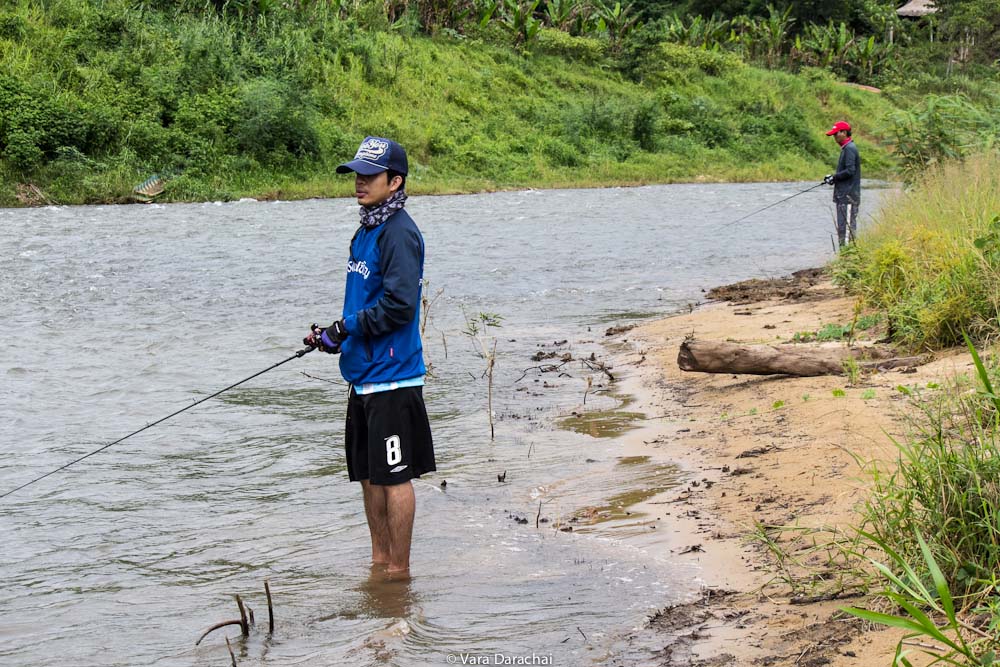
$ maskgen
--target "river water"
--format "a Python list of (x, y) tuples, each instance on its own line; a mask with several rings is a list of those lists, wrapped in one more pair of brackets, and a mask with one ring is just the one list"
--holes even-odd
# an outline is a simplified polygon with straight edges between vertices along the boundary
[[(494, 656), (532, 656), (562, 665), (599, 664), (646, 614), (696, 591), (698, 572), (634, 537), (637, 525), (627, 520), (571, 524), (572, 518), (641, 487), (662, 488), (677, 478), (673, 467), (623, 457), (616, 440), (601, 432), (558, 427), (562, 418), (581, 407), (588, 374), (595, 378), (587, 409), (614, 410), (618, 401), (578, 357), (607, 358), (603, 332), (609, 326), (671, 312), (702, 298), (701, 289), (745, 278), (778, 275), (823, 263), (831, 256), (832, 207), (827, 189), (812, 191), (736, 225), (728, 222), (808, 187), (795, 184), (683, 185), (412, 198), (406, 205), (426, 236), (429, 313), (424, 345), (434, 373), (426, 388), (440, 470), (416, 483), (418, 506), (410, 583), (385, 582), (370, 573), (367, 533), (357, 486), (347, 481), (341, 444), (346, 393), (332, 357), (316, 353), (289, 363), (0, 501), (0, 665), (228, 665), (227, 633), (240, 665), (441, 665)], [(352, 200), (0, 210), (0, 494), (291, 355), (312, 321), (327, 323), (339, 315), (348, 242), (358, 222)], [(497, 349), (494, 385), (495, 440), (490, 439), (484, 362), (464, 328), (482, 312), (504, 318), (477, 341)], [(194, 642), (212, 624), (239, 616), (232, 595), (239, 594), (255, 609), (257, 626), (244, 641), (233, 626)], [(558, 371), (541, 374), (531, 356), (541, 351), (574, 356)], [(264, 580), (273, 590), (277, 630), (268, 636)], [(869, 189), (864, 203), (871, 212), (880, 191)]]

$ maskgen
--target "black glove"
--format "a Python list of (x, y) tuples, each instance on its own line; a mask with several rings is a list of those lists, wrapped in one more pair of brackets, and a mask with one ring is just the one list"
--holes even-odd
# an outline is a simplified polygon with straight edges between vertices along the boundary
[(834, 176), (831, 174), (829, 174), (825, 176), (823, 180), (823, 184), (827, 185), (831, 185), (834, 184)]
[(325, 329), (325, 337), (331, 342), (339, 343), (342, 342), (348, 338), (349, 334), (346, 329), (344, 320), (338, 320)]
[[(326, 339), (325, 341), (323, 335), (326, 330), (314, 323), (310, 327), (311, 333), (303, 339), (303, 344), (308, 346), (330, 354), (335, 354), (340, 352), (340, 341), (330, 341), (333, 345), (328, 345)], [(328, 340), (331, 337), (327, 336)]]

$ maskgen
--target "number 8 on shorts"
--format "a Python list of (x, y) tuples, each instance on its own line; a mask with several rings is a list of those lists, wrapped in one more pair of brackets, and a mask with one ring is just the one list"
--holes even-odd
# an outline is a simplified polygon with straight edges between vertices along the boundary
[(399, 435), (394, 435), (385, 439), (386, 447), (386, 457), (387, 465), (393, 466), (399, 463), (402, 459), (401, 444)]

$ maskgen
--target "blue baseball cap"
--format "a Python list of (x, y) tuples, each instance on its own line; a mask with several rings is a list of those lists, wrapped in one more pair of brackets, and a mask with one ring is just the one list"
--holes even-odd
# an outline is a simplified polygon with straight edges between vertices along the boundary
[(354, 172), (366, 176), (370, 176), (391, 170), (404, 175), (408, 173), (408, 164), (405, 150), (396, 142), (385, 138), (368, 136), (361, 144), (353, 160), (340, 165), (336, 169), (336, 173), (343, 174)]

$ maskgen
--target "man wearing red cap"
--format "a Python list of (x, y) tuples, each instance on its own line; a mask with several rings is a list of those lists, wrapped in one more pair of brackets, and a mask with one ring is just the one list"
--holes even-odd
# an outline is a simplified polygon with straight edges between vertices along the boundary
[(841, 147), (841, 151), (836, 172), (825, 177), (824, 183), (834, 186), (833, 198), (837, 212), (836, 223), (840, 247), (855, 240), (856, 236), (858, 211), (860, 203), (861, 185), (861, 159), (857, 148), (851, 137), (852, 131), (851, 126), (846, 122), (838, 120), (826, 134), (833, 137)]

